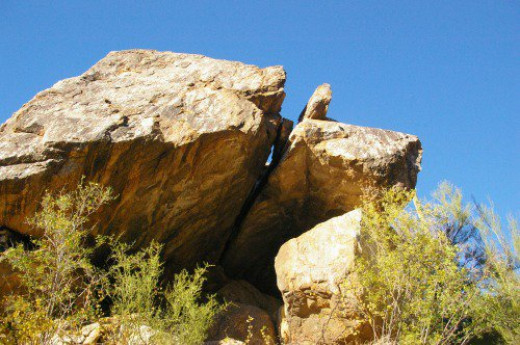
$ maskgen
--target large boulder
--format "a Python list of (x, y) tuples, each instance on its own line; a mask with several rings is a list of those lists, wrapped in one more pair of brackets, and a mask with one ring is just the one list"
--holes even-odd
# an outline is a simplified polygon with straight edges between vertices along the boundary
[(285, 344), (339, 344), (362, 343), (367, 340), (371, 333), (368, 325), (361, 323), (357, 320), (356, 300), (341, 293), (341, 288), (347, 279), (354, 279), (351, 274), (356, 256), (360, 251), (360, 236), (361, 210), (355, 210), (341, 216), (335, 217), (317, 226), (300, 236), (289, 241), (282, 246), (275, 260), (278, 287), (282, 293), (284, 305), (280, 327), (280, 335)]
[(265, 292), (277, 294), (273, 261), (275, 256), (282, 244), (310, 229), (318, 223), (352, 210), (360, 205), (364, 186), (379, 187), (397, 186), (405, 188), (414, 188), (419, 170), (422, 150), (420, 142), (417, 137), (397, 132), (351, 125), (330, 121), (306, 119), (295, 127), (291, 134), (285, 151), (279, 163), (272, 171), (265, 186), (259, 194), (224, 253), (222, 264), (230, 276), (244, 278)]
[(260, 68), (236, 62), (216, 60), (204, 56), (142, 50), (132, 50), (111, 53), (79, 77), (64, 80), (39, 93), (0, 127), (0, 225), (24, 234), (40, 235), (24, 221), (36, 211), (45, 191), (69, 190), (76, 187), (82, 176), (113, 188), (118, 198), (95, 219), (95, 233), (119, 235), (140, 245), (155, 239), (165, 244), (165, 257), (176, 267), (189, 267), (200, 261), (214, 262), (220, 256), (233, 224), (246, 198), (263, 170), (281, 122), (279, 113), (284, 96), (285, 73), (282, 67)]

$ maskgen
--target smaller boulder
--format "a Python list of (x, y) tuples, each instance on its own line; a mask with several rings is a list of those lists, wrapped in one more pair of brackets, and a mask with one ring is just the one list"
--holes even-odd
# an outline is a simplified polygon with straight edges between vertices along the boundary
[(285, 243), (280, 249), (275, 261), (278, 287), (282, 293), (284, 305), (279, 326), (280, 336), (285, 344), (349, 344), (354, 341), (364, 340), (367, 325), (361, 324), (357, 319), (356, 302), (341, 296), (341, 286), (346, 279), (350, 279), (355, 258), (359, 250), (360, 223), (362, 214), (360, 210), (355, 210), (319, 224), (304, 234)]
[(243, 280), (232, 280), (218, 291), (217, 295), (218, 295), (227, 302), (237, 303), (255, 306), (268, 312), (271, 317), (275, 320), (278, 310), (282, 304), (282, 302), (276, 298), (261, 292), (248, 282)]
[(208, 341), (214, 342), (223, 341), (227, 339), (242, 341), (249, 345), (275, 345), (276, 335), (273, 323), (269, 315), (263, 310), (257, 307), (238, 303), (233, 303), (227, 309), (218, 315), (213, 326), (209, 332)]
[(247, 344), (241, 341), (229, 338), (219, 341), (213, 341), (205, 342), (204, 345), (245, 345)]
[(100, 324), (97, 322), (86, 326), (81, 329), (81, 333), (84, 338), (82, 344), (85, 345), (96, 345), (101, 336), (101, 328)]
[(100, 339), (102, 335), (102, 328), (99, 322), (94, 322), (96, 323), (89, 324), (81, 328), (78, 333), (71, 330), (59, 332), (55, 335), (51, 341), (51, 345), (69, 345), (73, 344), (82, 345), (94, 345), (98, 344)]

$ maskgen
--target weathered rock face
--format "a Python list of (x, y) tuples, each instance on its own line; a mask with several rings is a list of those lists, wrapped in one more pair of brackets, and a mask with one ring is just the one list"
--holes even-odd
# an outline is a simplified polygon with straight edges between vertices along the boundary
[(417, 174), (420, 169), (421, 147), (418, 137), (396, 132), (350, 125), (330, 121), (306, 120), (296, 126), (291, 134), (286, 151), (278, 166), (274, 169), (265, 186), (252, 206), (236, 234), (231, 241), (223, 257), (223, 265), (230, 276), (244, 278), (265, 292), (278, 293), (275, 287), (274, 258), (281, 245), (290, 239), (298, 236), (319, 223), (352, 210), (359, 206), (363, 187), (368, 185), (378, 187), (400, 186), (406, 188), (413, 188), (416, 183)]
[(356, 303), (345, 296), (341, 297), (341, 287), (350, 276), (356, 256), (360, 252), (359, 241), (361, 214), (361, 210), (355, 210), (341, 216), (335, 217), (325, 222), (319, 224), (311, 230), (296, 238), (290, 240), (282, 246), (275, 260), (278, 287), (282, 293), (284, 304), (280, 329), (280, 335), (285, 344), (338, 344), (349, 343), (354, 340), (360, 341), (368, 330), (366, 325), (361, 324), (356, 321)]
[(25, 234), (39, 235), (24, 222), (37, 208), (45, 190), (56, 191), (74, 188), (83, 174), (87, 180), (99, 182), (114, 189), (117, 199), (98, 216), (96, 231), (105, 234), (123, 234), (123, 238), (142, 244), (154, 239), (165, 243), (165, 255), (171, 263), (185, 268), (201, 261), (215, 261), (220, 255), (234, 221), (244, 201), (264, 167), (280, 122), (279, 113), (284, 96), (285, 73), (281, 67), (259, 68), (236, 62), (214, 60), (203, 56), (139, 50), (111, 53), (81, 76), (61, 81), (37, 95), (10, 118), (0, 129), (0, 225)]

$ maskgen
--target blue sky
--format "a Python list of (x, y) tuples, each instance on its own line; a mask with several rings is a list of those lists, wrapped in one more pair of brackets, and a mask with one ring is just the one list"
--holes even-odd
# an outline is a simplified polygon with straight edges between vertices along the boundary
[(484, 201), (491, 198), (500, 214), (520, 214), (520, 2), (503, 0), (477, 1), (237, 1), (34, 1), (0, 0), (0, 123), (4, 121), (39, 91), (62, 79), (80, 74), (110, 51), (134, 48), (145, 48), (202, 54), (217, 58), (236, 60), (261, 66), (283, 65), (287, 71), (286, 98), (281, 115), (295, 120), (317, 84), (327, 82), (332, 85), (334, 95), (329, 111), (331, 117), (346, 123), (389, 129), (416, 134), (422, 139), (424, 149), (423, 170), (419, 175), (418, 192), (427, 196), (444, 178), (462, 188), (466, 195)]

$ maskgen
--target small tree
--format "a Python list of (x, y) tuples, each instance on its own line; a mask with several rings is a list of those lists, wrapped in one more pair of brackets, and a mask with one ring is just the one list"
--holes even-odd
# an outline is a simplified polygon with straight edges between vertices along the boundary
[(162, 273), (162, 265), (160, 259), (161, 246), (154, 242), (147, 248), (134, 254), (129, 253), (130, 247), (123, 244), (115, 244), (112, 256), (114, 262), (110, 275), (114, 281), (109, 293), (113, 302), (112, 310), (116, 323), (112, 330), (108, 342), (118, 343), (137, 339), (143, 344), (177, 344), (194, 345), (201, 344), (204, 340), (216, 314), (223, 309), (226, 305), (219, 305), (214, 296), (206, 296), (206, 300), (202, 301), (202, 287), (205, 280), (206, 266), (197, 268), (191, 276), (185, 269), (176, 275), (172, 284), (167, 286), (163, 292), (159, 288), (159, 279)]
[(438, 194), (443, 202), (422, 203), (415, 199), (415, 209), (407, 205), (414, 196), (413, 192), (392, 189), (388, 191), (376, 202), (365, 202), (363, 209), (362, 232), (361, 236), (362, 254), (356, 262), (353, 276), (357, 278), (347, 281), (344, 288), (345, 296), (355, 296), (359, 306), (360, 317), (371, 325), (375, 341), (394, 340), (402, 345), (433, 344), (466, 344), (479, 330), (480, 322), (470, 315), (473, 306), (481, 291), (475, 281), (469, 278), (470, 274), (468, 268), (460, 266), (460, 251), (446, 235), (445, 229), (461, 212), (459, 200), (449, 188), (443, 187)]
[(96, 292), (97, 287), (102, 284), (105, 276), (102, 272), (91, 264), (89, 257), (93, 249), (84, 245), (89, 229), (86, 225), (91, 215), (113, 198), (111, 190), (94, 183), (86, 183), (82, 181), (74, 192), (60, 194), (55, 197), (49, 193), (44, 196), (40, 210), (28, 221), (32, 226), (43, 231), (43, 237), (33, 240), (36, 249), (27, 252), (21, 244), (2, 253), (0, 260), (8, 262), (21, 278), (21, 293), (7, 297), (5, 305), (5, 314), (0, 324), (13, 344), (49, 344), (53, 336), (68, 328), (73, 328), (96, 314), (98, 306)]

